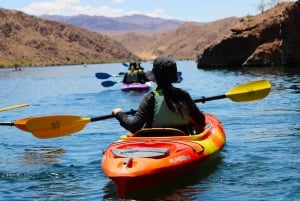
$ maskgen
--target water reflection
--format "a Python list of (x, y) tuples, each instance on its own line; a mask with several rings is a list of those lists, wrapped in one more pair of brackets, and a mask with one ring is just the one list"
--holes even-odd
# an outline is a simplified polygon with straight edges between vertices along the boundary
[[(224, 73), (233, 73), (237, 75), (266, 76), (270, 75), (275, 76), (285, 76), (288, 78), (290, 78), (294, 76), (295, 75), (299, 75), (300, 73), (300, 67), (271, 67), (267, 66), (265, 67), (242, 67), (222, 68), (211, 68), (199, 69), (197, 70), (202, 70), (206, 72), (215, 71), (213, 72)], [(299, 79), (299, 76), (295, 76), (295, 78)]]
[(32, 147), (34, 148), (29, 148), (24, 151), (22, 159), (22, 163), (30, 165), (43, 165), (48, 166), (59, 163), (60, 161), (60, 156), (65, 153), (65, 150), (61, 148), (49, 147)]

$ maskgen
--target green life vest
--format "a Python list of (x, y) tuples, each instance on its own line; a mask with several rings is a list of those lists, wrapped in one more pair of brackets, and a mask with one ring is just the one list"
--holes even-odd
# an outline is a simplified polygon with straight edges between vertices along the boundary
[(162, 92), (162, 90), (156, 90), (151, 93), (153, 93), (155, 98), (154, 115), (153, 120), (152, 127), (171, 127), (184, 126), (189, 124), (190, 122), (190, 118), (187, 111), (183, 112), (183, 116), (181, 113), (176, 113), (170, 110), (167, 105), (164, 96)]
[(139, 82), (138, 76), (139, 75), (135, 72), (128, 71), (126, 79), (126, 82), (129, 83)]
[(135, 72), (140, 73), (144, 71), (141, 69), (136, 69)]

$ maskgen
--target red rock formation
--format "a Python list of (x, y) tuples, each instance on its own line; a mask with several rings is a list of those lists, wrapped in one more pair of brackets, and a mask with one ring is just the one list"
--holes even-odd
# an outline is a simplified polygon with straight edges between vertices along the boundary
[(281, 25), (283, 27), (281, 28), (282, 42), (281, 46), (282, 52), (282, 65), (289, 66), (300, 66), (300, 1), (298, 0), (294, 5), (284, 10), (283, 15), (284, 19)]
[(203, 54), (198, 57), (198, 68), (209, 67), (229, 67), (252, 66), (279, 66), (283, 65), (292, 66), (300, 66), (300, 0), (296, 2), (287, 2), (281, 3), (269, 10), (257, 16), (243, 18), (232, 30), (231, 34), (217, 43), (204, 50)]

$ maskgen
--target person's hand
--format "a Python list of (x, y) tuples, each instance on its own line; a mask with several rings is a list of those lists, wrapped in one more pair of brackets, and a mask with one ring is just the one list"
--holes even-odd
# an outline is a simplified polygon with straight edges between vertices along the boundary
[(112, 114), (115, 115), (123, 110), (120, 109), (122, 108), (116, 108), (112, 110)]

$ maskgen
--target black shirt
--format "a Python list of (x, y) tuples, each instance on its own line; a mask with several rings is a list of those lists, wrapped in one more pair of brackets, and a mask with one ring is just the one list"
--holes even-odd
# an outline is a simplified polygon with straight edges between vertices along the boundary
[[(155, 95), (152, 93), (150, 93), (145, 96), (140, 104), (138, 109), (136, 113), (130, 119), (126, 113), (122, 112), (117, 113), (115, 118), (119, 120), (121, 126), (133, 133), (143, 128), (151, 128), (152, 126), (153, 119), (154, 113), (155, 99)], [(204, 115), (199, 109), (188, 93), (182, 90), (182, 96), (185, 96), (186, 101), (187, 99), (189, 114), (193, 121), (196, 123), (204, 126), (205, 121), (205, 117)]]

